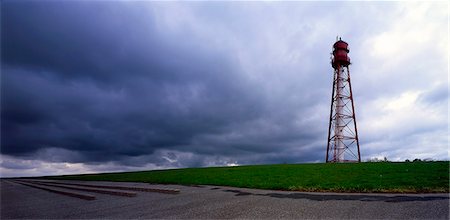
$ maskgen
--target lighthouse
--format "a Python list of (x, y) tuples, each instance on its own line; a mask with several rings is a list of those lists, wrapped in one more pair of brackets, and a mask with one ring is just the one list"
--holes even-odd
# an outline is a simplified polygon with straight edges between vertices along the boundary
[(349, 67), (351, 63), (348, 54), (349, 52), (348, 43), (339, 38), (334, 44), (332, 53), (331, 64), (333, 71), (333, 81), (330, 112), (326, 158), (326, 162), (342, 163), (343, 162), (361, 162), (358, 134), (355, 113), (355, 108), (351, 84)]

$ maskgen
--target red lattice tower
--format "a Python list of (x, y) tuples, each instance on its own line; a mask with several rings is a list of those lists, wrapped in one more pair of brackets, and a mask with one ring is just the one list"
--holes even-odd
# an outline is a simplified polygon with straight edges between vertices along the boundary
[(334, 43), (331, 63), (334, 70), (334, 76), (331, 103), (330, 117), (328, 133), (328, 139), (326, 157), (326, 162), (361, 162), (359, 142), (355, 116), (354, 105), (349, 71), (350, 59), (348, 56), (348, 44), (340, 39)]

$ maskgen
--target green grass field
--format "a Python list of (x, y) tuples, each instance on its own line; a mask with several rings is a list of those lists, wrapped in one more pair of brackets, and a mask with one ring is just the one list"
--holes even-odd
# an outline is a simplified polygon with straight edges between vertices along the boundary
[(206, 185), (231, 186), (249, 188), (312, 191), (353, 192), (397, 192), (401, 193), (438, 192), (449, 192), (449, 162), (416, 162), (412, 163), (396, 162), (325, 164), (297, 164), (263, 165), (227, 167), (193, 168), (135, 172), (76, 175), (49, 177), (54, 179), (81, 180), (124, 181), (143, 182), (165, 184)]

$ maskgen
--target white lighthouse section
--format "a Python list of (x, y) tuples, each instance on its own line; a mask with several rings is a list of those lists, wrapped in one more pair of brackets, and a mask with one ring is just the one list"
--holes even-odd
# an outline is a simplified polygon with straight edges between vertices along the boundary
[(335, 134), (335, 146), (337, 151), (336, 154), (336, 159), (335, 157), (336, 162), (343, 162), (344, 160), (344, 153), (345, 147), (343, 141), (343, 130), (345, 126), (344, 117), (343, 119), (344, 113), (343, 90), (344, 86), (343, 71), (343, 67), (339, 67), (338, 70), (337, 78), (336, 97), (336, 113)]

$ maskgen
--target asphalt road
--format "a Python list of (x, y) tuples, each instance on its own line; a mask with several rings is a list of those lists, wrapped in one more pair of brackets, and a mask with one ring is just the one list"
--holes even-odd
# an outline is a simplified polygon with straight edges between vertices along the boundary
[(126, 197), (93, 193), (97, 199), (90, 201), (50, 192), (26, 186), (13, 182), (1, 180), (1, 219), (30, 219), (34, 218), (45, 219), (80, 219), (84, 218), (131, 219), (147, 219), (158, 218), (171, 219), (175, 218), (202, 219), (245, 218), (258, 219), (322, 219), (326, 218), (337, 219), (449, 219), (449, 194), (353, 194), (288, 192), (280, 191), (245, 189), (229, 187), (203, 186), (153, 185), (136, 183), (88, 182), (98, 184), (146, 187), (175, 188), (182, 191), (178, 194), (167, 194), (151, 192), (138, 192), (136, 197)]

